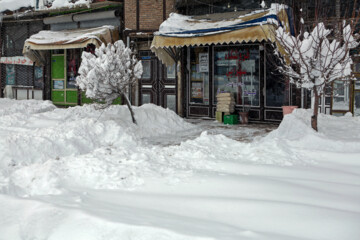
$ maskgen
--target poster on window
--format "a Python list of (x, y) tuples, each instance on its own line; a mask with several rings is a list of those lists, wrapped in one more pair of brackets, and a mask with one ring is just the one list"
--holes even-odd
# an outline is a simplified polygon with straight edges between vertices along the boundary
[(199, 53), (199, 72), (207, 72), (209, 71), (208, 66), (209, 65), (208, 62), (208, 53)]
[(6, 67), (6, 85), (15, 85), (15, 65), (7, 64)]
[(41, 67), (35, 66), (34, 69), (34, 86), (37, 88), (43, 88), (43, 68)]
[(56, 89), (64, 89), (64, 81), (60, 80), (54, 80), (53, 83), (53, 88)]
[(191, 94), (192, 98), (201, 98), (203, 97), (202, 88), (202, 83), (200, 82), (193, 82), (191, 88)]

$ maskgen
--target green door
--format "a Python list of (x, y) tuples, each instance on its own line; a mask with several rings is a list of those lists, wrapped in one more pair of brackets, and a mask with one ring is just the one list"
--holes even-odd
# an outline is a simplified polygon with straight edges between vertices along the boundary
[(54, 104), (61, 104), (61, 105), (65, 104), (65, 59), (64, 54), (53, 54), (51, 58), (51, 67), (52, 87), (52, 100)]
[(78, 93), (77, 88), (73, 86), (69, 86), (67, 82), (66, 65), (67, 67), (66, 56), (66, 51), (60, 50), (55, 50), (56, 54), (53, 53), (51, 59), (51, 65), (52, 87), (52, 100), (55, 105), (66, 105), (64, 106), (73, 105), (77, 105), (78, 101)]

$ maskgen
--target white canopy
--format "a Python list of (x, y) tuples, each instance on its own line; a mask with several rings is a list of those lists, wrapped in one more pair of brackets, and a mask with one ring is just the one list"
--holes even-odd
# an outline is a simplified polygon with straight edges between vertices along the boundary
[(119, 39), (118, 34), (114, 26), (103, 26), (95, 28), (87, 29), (78, 29), (58, 31), (41, 31), (38, 33), (33, 35), (28, 39), (25, 42), (23, 50), (23, 54), (38, 64), (42, 61), (41, 58), (41, 50), (64, 49), (82, 48), (87, 46), (89, 44), (94, 44), (97, 48), (103, 43), (112, 43)]

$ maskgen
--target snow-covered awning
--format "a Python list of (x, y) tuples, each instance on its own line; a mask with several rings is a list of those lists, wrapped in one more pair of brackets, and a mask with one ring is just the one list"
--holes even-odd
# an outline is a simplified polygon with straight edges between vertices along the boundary
[(292, 31), (292, 27), (288, 12), (290, 12), (288, 6), (277, 4), (272, 4), (271, 8), (264, 10), (259, 10), (227, 20), (220, 20), (216, 21), (209, 19), (198, 19), (194, 17), (180, 15), (173, 12), (168, 19), (162, 23), (158, 32), (156, 32), (152, 43), (151, 49), (164, 64), (169, 65), (175, 64), (173, 58), (169, 54), (169, 49), (173, 49), (185, 46), (196, 46), (216, 44), (242, 43), (268, 41), (275, 42), (274, 30), (277, 25), (281, 25), (288, 31)]
[(43, 61), (41, 55), (42, 55), (41, 51), (45, 50), (60, 49), (66, 49), (83, 48), (90, 44), (94, 44), (97, 48), (103, 43), (113, 43), (119, 39), (119, 34), (115, 27), (111, 26), (104, 26), (100, 27), (87, 29), (79, 29), (56, 31), (41, 31), (38, 33), (33, 35), (25, 41), (23, 50), (23, 54), (39, 65)]

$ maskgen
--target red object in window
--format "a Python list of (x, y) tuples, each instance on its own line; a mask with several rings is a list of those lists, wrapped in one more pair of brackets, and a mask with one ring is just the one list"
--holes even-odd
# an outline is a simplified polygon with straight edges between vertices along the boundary
[(68, 67), (68, 71), (74, 74), (74, 76), (76, 75), (77, 71), (76, 63), (75, 59), (72, 59), (69, 63)]

